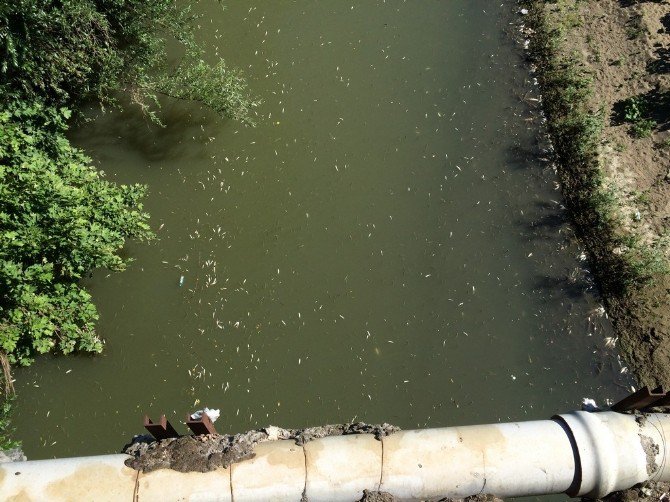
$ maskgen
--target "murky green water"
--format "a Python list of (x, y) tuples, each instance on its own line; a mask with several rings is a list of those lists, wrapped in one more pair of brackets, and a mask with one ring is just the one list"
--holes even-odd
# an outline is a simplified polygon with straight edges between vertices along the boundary
[(212, 51), (245, 68), (254, 91), (264, 100), (257, 129), (245, 128), (187, 103), (165, 102), (166, 129), (151, 128), (134, 110), (106, 115), (72, 133), (77, 143), (91, 153), (113, 180), (148, 183), (152, 192), (147, 204), (160, 240), (150, 245), (130, 244), (125, 251), (136, 260), (125, 274), (96, 274), (88, 283), (102, 314), (98, 330), (107, 342), (103, 356), (43, 358), (27, 370), (18, 371), (17, 433), (31, 459), (118, 451), (131, 434), (140, 433), (143, 412), (156, 418), (164, 411), (174, 423), (202, 405), (221, 409), (219, 431), (237, 431), (272, 424), (294, 427), (351, 420), (386, 421), (408, 428), (542, 418), (578, 406), (582, 397), (615, 398), (625, 394), (627, 381), (603, 340), (612, 333), (606, 321), (590, 313), (598, 304), (590, 293), (551, 172), (536, 141), (538, 124), (522, 97), (534, 97), (534, 88), (505, 32), (513, 6), (484, 0), (321, 2), (256, 0), (230, 3), (224, 14), (213, 4), (202, 3), (201, 35)]

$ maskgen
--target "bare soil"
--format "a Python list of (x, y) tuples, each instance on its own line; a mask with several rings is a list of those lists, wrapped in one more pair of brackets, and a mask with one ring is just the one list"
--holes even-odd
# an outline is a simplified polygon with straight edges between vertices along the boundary
[[(670, 3), (666, 0), (558, 0), (543, 7), (550, 25), (563, 27), (560, 51), (566, 56), (576, 54), (581, 63), (581, 73), (592, 76), (594, 83), (590, 106), (595, 110), (602, 109), (606, 118), (600, 157), (605, 185), (615, 194), (620, 213), (619, 233), (636, 239), (649, 248), (662, 249), (661, 243), (668, 238), (670, 219)], [(670, 277), (657, 273), (652, 282), (640, 288), (621, 292), (604, 291), (608, 314), (613, 320), (622, 354), (641, 385), (670, 387)], [(626, 120), (626, 99), (635, 98), (646, 104), (645, 118), (656, 122), (649, 137), (636, 137), (630, 120)], [(621, 253), (622, 249), (608, 249), (608, 253)], [(595, 263), (594, 268), (607, 265)]]
[[(385, 492), (376, 492), (364, 490), (364, 494), (360, 501), (361, 502), (395, 502), (397, 499), (392, 494)], [(460, 499), (450, 499), (448, 498), (442, 499), (438, 502), (503, 502), (503, 499), (487, 494), (479, 494)]]
[(358, 502), (395, 502), (396, 498), (391, 494), (387, 492), (376, 491), (364, 490), (363, 497)]
[(644, 487), (638, 487), (627, 490), (615, 492), (603, 498), (603, 502), (632, 502), (636, 501), (643, 502), (661, 502), (670, 500), (670, 484), (666, 483), (657, 483)]
[[(629, 216), (626, 230), (634, 233), (650, 245), (666, 234), (670, 220), (670, 145), (665, 143), (670, 137), (670, 4), (666, 2), (634, 2), (611, 0), (588, 1), (581, 11), (584, 22), (573, 39), (582, 41), (575, 47), (581, 50), (595, 76), (595, 93), (593, 100), (603, 106), (608, 120), (603, 134), (607, 145), (602, 154), (606, 173), (620, 192), (625, 205), (624, 214)], [(670, 277), (660, 275), (651, 285), (611, 303), (610, 308), (621, 343), (622, 351), (640, 384), (670, 387)], [(649, 101), (649, 113), (658, 124), (649, 138), (636, 138), (631, 133), (631, 125), (623, 121), (621, 116), (624, 99), (638, 96)], [(635, 212), (639, 210), (639, 222)]]

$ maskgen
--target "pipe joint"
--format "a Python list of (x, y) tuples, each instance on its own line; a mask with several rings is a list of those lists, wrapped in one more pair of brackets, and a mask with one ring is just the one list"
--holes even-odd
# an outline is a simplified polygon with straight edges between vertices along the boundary
[(666, 480), (670, 475), (670, 469), (667, 465), (668, 448), (664, 430), (670, 431), (670, 415), (657, 414), (645, 416), (640, 416), (610, 412), (591, 412), (578, 411), (553, 417), (564, 424), (571, 435), (575, 459), (575, 478), (567, 494), (571, 496), (602, 497), (614, 491), (621, 490), (649, 480)]

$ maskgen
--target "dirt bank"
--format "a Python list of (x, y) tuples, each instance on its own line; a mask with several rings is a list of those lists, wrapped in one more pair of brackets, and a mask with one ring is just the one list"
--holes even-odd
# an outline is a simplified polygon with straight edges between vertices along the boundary
[(302, 445), (312, 440), (328, 436), (335, 436), (353, 434), (373, 434), (378, 440), (401, 429), (390, 424), (372, 425), (359, 422), (300, 429), (284, 429), (272, 426), (266, 428), (233, 435), (220, 435), (184, 436), (158, 441), (142, 436), (124, 448), (123, 452), (132, 456), (126, 463), (129, 467), (146, 472), (158, 469), (167, 468), (183, 472), (207, 472), (220, 467), (227, 467), (231, 464), (254, 457), (254, 445), (260, 442), (293, 439), (297, 445)]
[[(360, 502), (395, 502), (397, 499), (389, 493), (385, 492), (372, 492), (365, 489), (363, 497), (360, 500)], [(501, 499), (492, 495), (483, 494), (479, 494), (460, 499), (442, 499), (438, 502), (503, 502), (503, 499)]]
[[(558, 171), (564, 196), (589, 254), (590, 265), (601, 287), (606, 304), (606, 312), (613, 320), (620, 352), (641, 385), (670, 387), (670, 287), (668, 243), (670, 216), (670, 2), (663, 0), (529, 0), (521, 1), (524, 42), (542, 91), (542, 103), (555, 150)], [(670, 485), (653, 484), (612, 494), (604, 499), (610, 501), (651, 500), (670, 500)]]
[(621, 352), (640, 384), (670, 387), (670, 290), (668, 243), (670, 238), (670, 3), (662, 0), (559, 0), (552, 2), (528, 0), (521, 2), (527, 48), (542, 88), (543, 104), (556, 153), (563, 192), (588, 251), (591, 265), (603, 292), (607, 314), (613, 319)]
[(602, 499), (605, 502), (630, 502), (637, 501), (642, 502), (646, 501), (663, 502), (668, 502), (670, 499), (670, 484), (666, 483), (659, 483), (644, 487), (639, 487), (613, 493)]

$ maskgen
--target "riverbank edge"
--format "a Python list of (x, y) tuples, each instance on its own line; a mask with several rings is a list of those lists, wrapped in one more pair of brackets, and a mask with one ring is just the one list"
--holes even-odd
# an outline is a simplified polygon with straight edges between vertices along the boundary
[[(522, 34), (527, 38), (527, 51), (542, 93), (542, 103), (547, 122), (547, 129), (552, 142), (563, 195), (582, 242), (588, 253), (590, 266), (600, 287), (607, 313), (612, 319), (621, 353), (639, 383), (653, 387), (660, 385), (670, 387), (670, 365), (658, 364), (667, 361), (670, 333), (665, 328), (669, 323), (670, 314), (667, 299), (667, 282), (668, 260), (662, 250), (636, 237), (626, 226), (622, 215), (626, 208), (611, 187), (615, 185), (603, 167), (605, 161), (603, 131), (610, 127), (604, 107), (596, 108), (594, 72), (584, 56), (568, 47), (565, 35), (578, 36), (570, 23), (595, 22), (596, 18), (588, 19), (588, 7), (594, 0), (561, 0), (549, 3), (542, 0), (520, 0), (523, 16)], [(561, 15), (561, 8), (571, 2), (585, 19), (576, 19)]]

